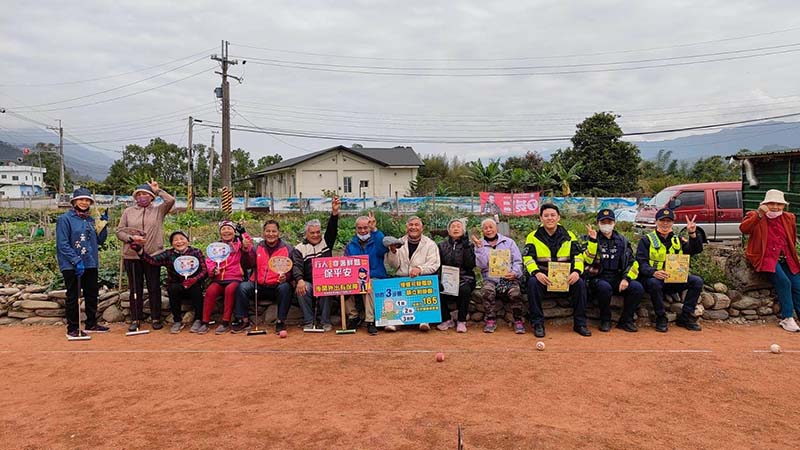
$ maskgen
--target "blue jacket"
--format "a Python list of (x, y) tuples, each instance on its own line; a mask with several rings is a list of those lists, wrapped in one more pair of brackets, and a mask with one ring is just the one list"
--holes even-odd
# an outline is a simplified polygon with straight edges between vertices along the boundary
[(383, 244), (384, 234), (379, 230), (371, 233), (371, 238), (362, 243), (356, 235), (345, 247), (345, 256), (354, 256), (369, 255), (370, 279), (381, 279), (388, 278), (384, 264), (384, 256), (388, 250)]
[(81, 218), (73, 209), (58, 217), (56, 228), (56, 244), (57, 258), (60, 271), (73, 270), (79, 261), (83, 261), (85, 268), (98, 268), (99, 263), (98, 246), (103, 244), (106, 238), (98, 239), (93, 218), (89, 217), (85, 219)]

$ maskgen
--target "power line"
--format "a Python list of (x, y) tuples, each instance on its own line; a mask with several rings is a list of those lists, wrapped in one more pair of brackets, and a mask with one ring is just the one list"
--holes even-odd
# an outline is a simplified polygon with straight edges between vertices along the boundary
[(79, 108), (106, 103), (148, 92), (186, 80), (208, 72), (209, 70), (213, 70), (214, 67), (209, 67), (190, 75), (159, 85), (150, 88), (119, 96), (93, 102), (57, 108), (41, 109), (31, 110), (25, 112), (40, 112), (59, 111)]
[(626, 65), (702, 58), (749, 53), (768, 50), (773, 50), (797, 47), (800, 43), (778, 45), (753, 48), (679, 56), (619, 61), (588, 63), (561, 64), (555, 65), (523, 66), (489, 67), (412, 67), (356, 65), (306, 62), (239, 56), (250, 61), (256, 61), (305, 65), (313, 67), (323, 67), (357, 69), (388, 70), (415, 71), (439, 71), (443, 70), (456, 71), (479, 71), (500, 70), (516, 71), (520, 70), (567, 69), (584, 67), (607, 66)]
[(117, 74), (80, 80), (76, 80), (63, 82), (44, 83), (32, 84), (0, 84), (0, 87), (12, 87), (19, 88), (42, 87), (61, 86), (66, 85), (79, 84), (116, 78), (136, 73), (142, 72), (174, 63), (180, 61), (194, 57), (199, 55), (206, 54), (215, 48), (210, 48), (187, 56), (162, 63), (130, 71)]
[(561, 55), (533, 56), (498, 58), (411, 58), (389, 57), (377, 57), (349, 55), (307, 52), (255, 46), (239, 43), (233, 43), (240, 47), (280, 53), (333, 58), (390, 61), (412, 61), (435, 62), (471, 62), (482, 61), (486, 62), (515, 61), (545, 59), (554, 59), (599, 56), (664, 50), (740, 40), (785, 33), (800, 30), (800, 26), (790, 28), (732, 37), (702, 41), (647, 48), (572, 54)]
[[(308, 151), (308, 149), (303, 148), (290, 143), (283, 140), (271, 134), (267, 134), (272, 138), (277, 141), (291, 147), (304, 151)], [(240, 117), (254, 127), (259, 128), (257, 125), (244, 116), (235, 108), (231, 107), (232, 110)]]
[(145, 78), (141, 79), (111, 88), (89, 94), (47, 103), (38, 104), (15, 107), (16, 110), (32, 110), (43, 106), (47, 106), (65, 103), (92, 97), (121, 89), (141, 83), (161, 76), (165, 74), (173, 72), (180, 69), (194, 64), (204, 60), (206, 58), (199, 58), (174, 68), (164, 71), (158, 73)]
[(414, 72), (399, 72), (364, 70), (356, 70), (322, 67), (290, 62), (284, 63), (265, 62), (252, 59), (247, 59), (251, 64), (294, 69), (339, 73), (370, 75), (396, 76), (431, 77), (493, 77), (526, 76), (561, 75), (631, 71), (659, 68), (685, 66), (744, 59), (798, 52), (800, 49), (793, 49), (761, 53), (750, 55), (731, 56), (695, 61), (691, 61), (624, 67), (588, 69), (551, 71), (547, 72), (518, 72), (496, 73), (436, 73)]
[[(329, 134), (312, 131), (300, 130), (273, 129), (259, 126), (251, 127), (241, 125), (231, 126), (233, 130), (268, 134), (329, 140), (350, 140), (372, 142), (428, 143), (451, 144), (489, 144), (512, 143), (549, 142), (569, 141), (572, 136), (525, 136), (505, 138), (489, 137), (470, 139), (460, 139), (456, 137), (439, 137), (435, 136), (421, 137), (386, 135), (373, 135)], [(640, 136), (672, 133), (696, 130), (719, 128), (736, 125), (800, 116), (800, 111), (789, 114), (710, 124), (658, 130), (623, 133), (623, 136)], [(198, 125), (219, 129), (220, 125), (209, 122), (203, 122)]]

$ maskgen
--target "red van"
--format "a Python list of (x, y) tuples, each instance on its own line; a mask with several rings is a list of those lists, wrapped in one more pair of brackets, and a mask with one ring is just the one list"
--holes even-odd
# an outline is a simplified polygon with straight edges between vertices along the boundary
[(738, 239), (742, 236), (738, 227), (743, 218), (742, 183), (738, 181), (732, 182), (716, 182), (687, 184), (672, 186), (664, 189), (639, 208), (635, 220), (634, 227), (637, 233), (644, 234), (655, 228), (655, 214), (658, 209), (667, 207), (675, 211), (676, 219), (674, 229), (677, 234), (685, 228), (686, 217), (696, 216), (695, 221), (698, 227), (698, 233), (705, 241), (716, 240)]

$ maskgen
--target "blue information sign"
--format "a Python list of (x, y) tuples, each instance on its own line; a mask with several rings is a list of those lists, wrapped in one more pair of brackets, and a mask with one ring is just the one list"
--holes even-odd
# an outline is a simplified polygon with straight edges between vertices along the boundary
[(402, 278), (372, 279), (373, 290), (375, 303), (375, 317), (377, 326), (418, 324), (423, 323), (436, 323), (441, 321), (439, 287), (438, 276), (421, 276), (412, 278), (408, 277)]

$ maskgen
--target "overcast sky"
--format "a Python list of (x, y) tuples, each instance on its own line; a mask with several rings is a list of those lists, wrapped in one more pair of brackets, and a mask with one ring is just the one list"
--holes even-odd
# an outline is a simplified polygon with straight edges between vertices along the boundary
[[(221, 81), (209, 56), (218, 52), (222, 38), (231, 41), (230, 56), (249, 63), (232, 67), (230, 74), (243, 77), (243, 83), (232, 82), (233, 123), (321, 135), (341, 135), (386, 138), (387, 142), (363, 143), (367, 146), (412, 145), (420, 154), (443, 153), (471, 159), (508, 156), (532, 149), (548, 152), (569, 142), (482, 144), (412, 143), (411, 138), (487, 140), (573, 135), (575, 124), (596, 111), (615, 111), (625, 132), (659, 130), (800, 112), (800, 88), (797, 83), (800, 60), (800, 1), (592, 1), (588, 2), (546, 1), (330, 1), (176, 2), (175, 6), (160, 1), (74, 2), (1, 0), (0, 25), (0, 106), (48, 125), (61, 118), (67, 133), (101, 148), (120, 151), (129, 142), (143, 143), (156, 136), (185, 145), (187, 115), (210, 122), (221, 120), (213, 90)], [(232, 132), (232, 146), (247, 149), (254, 158), (278, 152), (286, 158), (339, 144), (350, 145), (354, 139), (326, 140)], [(0, 114), (0, 140), (32, 125), (7, 114)], [(195, 142), (210, 143), (210, 129), (196, 126)], [(651, 140), (671, 138), (677, 135), (656, 135)]]

